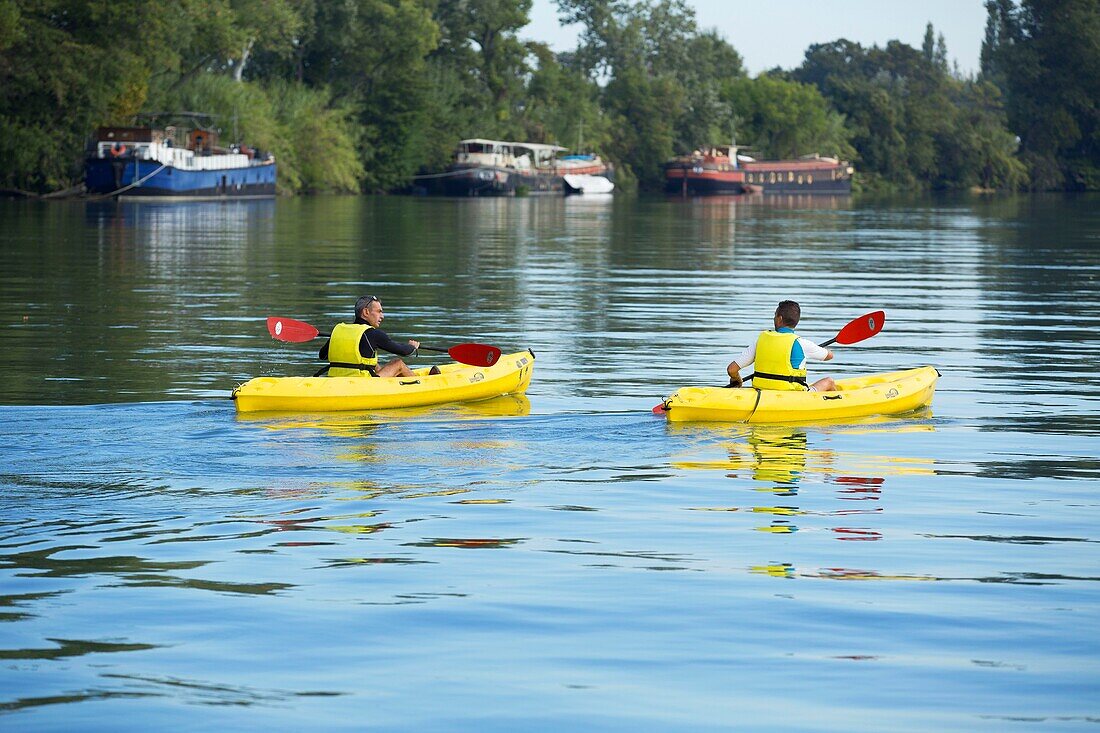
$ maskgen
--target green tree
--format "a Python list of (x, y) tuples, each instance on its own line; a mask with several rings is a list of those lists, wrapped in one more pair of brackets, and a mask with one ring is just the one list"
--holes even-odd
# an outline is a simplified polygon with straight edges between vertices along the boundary
[(956, 188), (973, 187), (1018, 187), (1021, 183), (1021, 167), (1014, 157), (1014, 140), (1005, 128), (1003, 107), (998, 96), (981, 84), (956, 78), (947, 71), (946, 52), (941, 41), (933, 41), (935, 31), (928, 25), (922, 52), (895, 41), (868, 49), (844, 40), (810, 47), (803, 65), (793, 73), (793, 78), (815, 85), (843, 116), (851, 130), (857, 168), (870, 186)]
[(148, 0), (117, 0), (113, 2), (67, 2), (63, 0), (18, 0), (0, 6), (0, 118), (0, 187), (45, 191), (70, 186), (81, 177), (80, 153), (88, 136), (97, 125), (128, 122), (145, 104), (153, 69), (164, 69), (166, 74), (177, 73), (184, 61), (193, 57), (190, 43), (201, 37), (204, 49), (212, 48), (228, 38), (220, 11), (230, 12), (224, 3), (192, 1), (166, 5)]
[(619, 132), (609, 143), (608, 151), (612, 160), (619, 162), (626, 179), (636, 179), (643, 188), (656, 189), (663, 185), (662, 164), (672, 156), (674, 149), (675, 132), (669, 110), (675, 109), (685, 103), (683, 88), (669, 76), (651, 77), (639, 68), (628, 68), (620, 71), (607, 85), (604, 95), (604, 102), (611, 127)]
[(215, 126), (226, 134), (236, 130), (238, 138), (253, 147), (276, 152), (279, 191), (288, 194), (308, 192), (357, 192), (365, 174), (357, 148), (357, 128), (353, 123), (353, 110), (333, 104), (328, 90), (311, 88), (293, 81), (237, 82), (230, 73), (209, 73), (196, 76), (180, 84), (164, 84), (164, 89), (154, 88), (149, 101), (162, 109), (200, 109), (214, 115)]
[(763, 75), (754, 79), (741, 78), (731, 81), (722, 94), (738, 119), (738, 133), (743, 141), (750, 142), (758, 155), (765, 158), (789, 158), (814, 152), (845, 158), (852, 158), (856, 154), (849, 141), (850, 133), (845, 127), (842, 116), (832, 109), (816, 87), (770, 75)]
[(535, 142), (555, 143), (584, 152), (591, 150), (605, 150), (611, 139), (611, 132), (600, 104), (600, 88), (577, 68), (560, 62), (555, 54), (544, 44), (531, 44), (531, 50), (535, 65), (527, 83), (523, 113), (523, 139)]
[(1029, 168), (1033, 187), (1100, 190), (1100, 5), (1094, 0), (1026, 0), (1018, 7), (1007, 0), (988, 4), (987, 40), (983, 45), (983, 68), (992, 80), (1003, 85), (1006, 94), (1009, 125), (1021, 139), (1022, 155)]
[(679, 68), (671, 71), (684, 90), (685, 103), (674, 120), (676, 135), (675, 145), (677, 153), (686, 153), (702, 145), (709, 145), (731, 138), (733, 125), (733, 108), (723, 93), (731, 84), (746, 78), (741, 58), (734, 48), (713, 30), (693, 35), (684, 44), (686, 53)]
[(1006, 119), (1000, 92), (994, 84), (981, 81), (967, 81), (959, 85), (952, 125), (945, 136), (937, 141), (941, 161), (940, 169), (954, 174), (944, 176), (943, 185), (955, 187), (976, 187), (984, 190), (999, 189), (1019, 189), (1026, 186), (1028, 180), (1027, 169), (1017, 155), (1017, 138), (1006, 128)]
[(714, 31), (701, 30), (687, 0), (557, 0), (560, 19), (581, 24), (580, 45), (564, 55), (519, 39), (533, 0), (187, 0), (166, 4), (142, 0), (0, 0), (0, 187), (47, 191), (79, 180), (81, 151), (89, 133), (98, 125), (129, 123), (140, 110), (189, 108), (214, 113), (223, 132), (277, 153), (283, 192), (385, 190), (405, 186), (416, 172), (439, 171), (458, 139), (477, 136), (526, 139), (596, 149), (619, 165), (621, 177), (651, 188), (662, 184), (662, 165), (671, 155), (728, 139), (735, 131), (767, 157), (786, 157), (817, 151), (852, 158), (865, 181), (886, 187), (1009, 188), (1018, 186), (1100, 188), (1100, 7), (1093, 0), (989, 0), (979, 79), (965, 79), (949, 70), (944, 39), (929, 23), (920, 50), (898, 42), (867, 48), (843, 39), (810, 47), (800, 68), (747, 79), (739, 53)]
[(286, 57), (293, 53), (296, 41), (301, 35), (304, 25), (304, 21), (300, 11), (304, 9), (287, 0), (231, 0), (239, 31), (240, 49), (230, 60), (235, 81), (241, 82), (253, 52), (265, 52), (275, 56)]
[[(295, 82), (275, 81), (270, 84), (269, 93), (274, 105), (274, 111), (286, 143), (282, 150), (287, 151), (279, 158), (280, 176), (286, 179), (292, 170), (295, 177), (292, 190), (316, 193), (348, 193), (358, 191), (366, 172), (357, 151), (353, 109), (333, 105), (327, 90), (309, 88)], [(286, 181), (288, 188), (292, 182)]]
[(477, 46), (479, 63), (477, 71), (488, 92), (493, 118), (507, 130), (518, 130), (512, 123), (516, 105), (520, 104), (523, 94), (523, 77), (529, 70), (526, 61), (528, 50), (515, 34), (528, 23), (531, 0), (467, 0), (468, 26), (468, 39)]
[(987, 21), (980, 53), (980, 78), (995, 85), (1003, 90), (1007, 88), (1006, 72), (1004, 65), (1006, 61), (1005, 52), (1007, 48), (1020, 40), (1020, 30), (1012, 0), (986, 0)]
[(427, 8), (415, 0), (348, 0), (340, 3), (317, 3), (313, 17), (307, 25), (315, 30), (303, 60), (303, 81), (310, 86), (330, 88), (336, 105), (353, 109), (360, 129), (358, 137), (359, 155), (365, 169), (364, 186), (367, 190), (383, 190), (406, 183), (419, 165), (425, 127), (425, 96), (430, 89), (425, 77), (427, 55), (439, 42), (439, 30)]
[(730, 110), (719, 94), (723, 84), (744, 74), (738, 53), (714, 32), (699, 33), (692, 8), (682, 0), (652, 0), (632, 3), (627, 0), (558, 0), (561, 21), (582, 23), (581, 43), (571, 60), (590, 78), (605, 81), (601, 100), (612, 129), (618, 131), (607, 147), (612, 157), (634, 175), (644, 188), (656, 188), (663, 184), (662, 164), (676, 152), (724, 139), (729, 134)]

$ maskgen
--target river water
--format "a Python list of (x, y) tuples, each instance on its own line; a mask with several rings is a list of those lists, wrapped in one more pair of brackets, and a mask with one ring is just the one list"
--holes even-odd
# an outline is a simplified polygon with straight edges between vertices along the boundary
[[(0, 204), (0, 351), (0, 730), (284, 729), (549, 731), (784, 730), (1095, 730), (1100, 718), (1100, 443), (1095, 356), (1100, 328), (1100, 197), (1044, 197), (895, 200), (587, 199), (453, 200), (333, 197), (230, 204)], [(358, 294), (381, 296), (390, 334), (438, 345), (477, 340), (538, 355), (530, 393), (467, 406), (388, 412), (237, 417), (228, 393), (254, 375), (306, 375), (316, 368), (315, 346), (272, 342), (263, 319), (288, 315), (326, 328), (346, 317)], [(724, 365), (770, 321), (776, 301), (802, 302), (800, 333), (823, 342), (858, 314), (884, 308), (886, 329), (810, 375), (846, 376), (931, 363), (943, 372), (932, 409), (902, 418), (807, 426), (669, 425), (649, 409), (681, 384), (724, 384)]]

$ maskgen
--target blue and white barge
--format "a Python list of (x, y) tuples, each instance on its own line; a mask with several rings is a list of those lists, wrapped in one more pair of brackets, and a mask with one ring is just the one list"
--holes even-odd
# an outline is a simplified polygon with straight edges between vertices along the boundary
[(225, 148), (217, 146), (218, 132), (212, 129), (168, 126), (160, 129), (149, 127), (99, 127), (85, 159), (85, 186), (89, 194), (132, 200), (195, 200), (255, 198), (273, 197), (276, 192), (276, 166), (274, 156), (241, 144)]

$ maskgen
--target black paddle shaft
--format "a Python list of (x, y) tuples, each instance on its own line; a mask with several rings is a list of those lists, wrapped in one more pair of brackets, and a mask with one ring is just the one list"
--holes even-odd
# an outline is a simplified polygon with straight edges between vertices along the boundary
[[(417, 351), (425, 351), (437, 353), (449, 353), (449, 349), (446, 349), (421, 345)], [(323, 333), (319, 332), (315, 338), (326, 337), (324, 338), (328, 338), (332, 335), (328, 333)]]

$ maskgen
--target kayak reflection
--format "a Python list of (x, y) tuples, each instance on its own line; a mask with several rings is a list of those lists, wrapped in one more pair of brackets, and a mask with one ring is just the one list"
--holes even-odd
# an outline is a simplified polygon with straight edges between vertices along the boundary
[[(672, 461), (673, 467), (685, 469), (726, 470), (730, 478), (745, 478), (776, 485), (765, 490), (797, 494), (797, 485), (805, 481), (854, 485), (883, 483), (885, 477), (904, 475), (936, 475), (935, 462), (929, 459), (858, 453), (810, 447), (808, 429), (796, 426), (755, 425), (731, 430), (732, 441), (724, 444), (725, 458), (714, 460), (701, 459)], [(827, 432), (815, 431), (815, 435), (833, 433), (840, 435), (852, 435), (872, 433), (934, 432), (932, 424), (893, 424), (876, 421)]]
[[(753, 481), (753, 491), (767, 494), (778, 501), (750, 507), (695, 507), (699, 511), (738, 511), (768, 516), (770, 523), (753, 527), (756, 531), (778, 534), (790, 534), (800, 530), (796, 518), (809, 515), (834, 517), (876, 514), (882, 511), (878, 504), (888, 477), (904, 475), (935, 475), (934, 461), (924, 459), (865, 454), (810, 447), (810, 433), (805, 429), (793, 426), (759, 425), (743, 429), (735, 440), (722, 445), (725, 457), (715, 460), (682, 460), (673, 462), (673, 467), (692, 470), (722, 470), (732, 479)], [(831, 511), (811, 511), (803, 509), (792, 502), (805, 482), (835, 486), (834, 499), (847, 503)], [(828, 526), (828, 530), (840, 541), (878, 541), (884, 536), (878, 529), (860, 526)], [(862, 425), (843, 432), (906, 431), (932, 431), (932, 425)]]
[(482, 401), (379, 410), (340, 412), (319, 412), (309, 413), (295, 412), (237, 413), (236, 418), (238, 422), (255, 424), (269, 430), (319, 429), (338, 437), (362, 437), (365, 433), (385, 423), (412, 420), (442, 422), (527, 416), (530, 412), (531, 404), (525, 394), (510, 394)]
[[(476, 440), (469, 437), (477, 432), (456, 428), (465, 423), (482, 420), (505, 420), (530, 414), (531, 404), (525, 395), (512, 394), (477, 402), (365, 411), (290, 413), (236, 414), (237, 421), (265, 432), (273, 446), (286, 456), (299, 455), (302, 441), (318, 443), (317, 449), (341, 462), (360, 464), (410, 463), (445, 470), (481, 460), (487, 455), (495, 455), (512, 444), (510, 439)], [(387, 478), (383, 485), (358, 484), (346, 488), (360, 497), (364, 494), (397, 493), (403, 498), (449, 495), (468, 492), (466, 488), (439, 488), (427, 472), (419, 471), (400, 479)], [(518, 435), (520, 422), (503, 429), (510, 434)], [(421, 448), (410, 453), (410, 440)], [(343, 489), (329, 482), (333, 488)]]
[[(759, 427), (751, 429), (744, 444), (734, 444), (729, 447), (731, 463), (740, 460), (754, 480), (773, 483), (785, 486), (797, 484), (805, 473), (809, 450), (806, 431), (777, 426), (773, 427)], [(821, 455), (827, 462), (832, 456), (832, 451), (821, 451)]]

